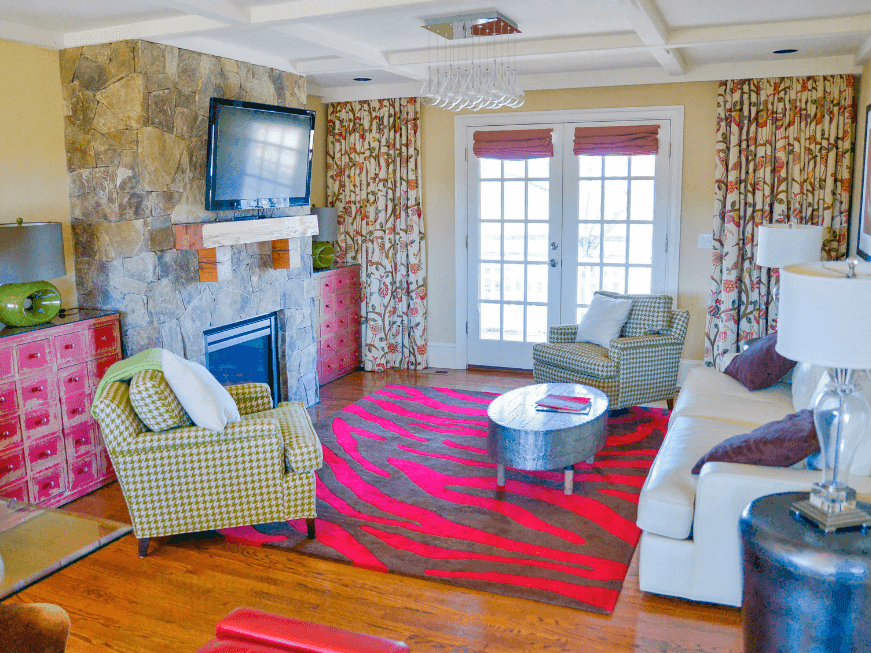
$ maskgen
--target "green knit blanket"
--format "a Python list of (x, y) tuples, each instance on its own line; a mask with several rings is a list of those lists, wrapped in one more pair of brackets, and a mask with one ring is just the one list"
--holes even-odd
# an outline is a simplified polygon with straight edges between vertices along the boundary
[(98, 385), (95, 395), (98, 399), (107, 385), (113, 382), (128, 380), (140, 371), (149, 370), (155, 370), (162, 371), (162, 348), (153, 348), (141, 352), (129, 358), (114, 363), (106, 372)]

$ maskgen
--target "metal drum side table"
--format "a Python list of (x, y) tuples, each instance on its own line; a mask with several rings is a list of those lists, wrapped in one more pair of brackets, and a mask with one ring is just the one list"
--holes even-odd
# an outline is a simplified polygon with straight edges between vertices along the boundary
[(859, 529), (826, 534), (802, 518), (792, 516), (789, 505), (808, 496), (806, 491), (770, 495), (757, 499), (746, 508), (740, 520), (744, 570), (743, 611), (745, 653), (857, 653), (871, 650), (871, 534), (866, 535)]
[[(518, 388), (496, 398), (488, 407), (488, 428), (487, 451), (497, 464), (497, 486), (502, 489), (505, 484), (505, 466), (526, 470), (545, 470), (564, 469), (564, 491), (568, 496), (573, 490), (573, 464), (590, 459), (605, 445), (605, 426), (609, 405), (607, 395), (597, 389), (578, 384), (564, 383), (547, 383)], [(536, 401), (549, 394), (590, 397), (590, 411), (584, 414), (536, 411)]]

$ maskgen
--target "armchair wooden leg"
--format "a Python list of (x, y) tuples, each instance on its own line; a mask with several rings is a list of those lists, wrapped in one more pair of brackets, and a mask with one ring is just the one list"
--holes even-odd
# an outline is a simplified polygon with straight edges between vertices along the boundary
[(149, 545), (150, 538), (140, 538), (138, 541), (138, 553), (140, 559), (146, 557)]
[(315, 518), (306, 518), (307, 530), (307, 535), (308, 539), (315, 539)]
[(674, 409), (675, 402), (679, 392), (679, 388), (671, 398), (667, 399), (667, 407), (670, 412)]

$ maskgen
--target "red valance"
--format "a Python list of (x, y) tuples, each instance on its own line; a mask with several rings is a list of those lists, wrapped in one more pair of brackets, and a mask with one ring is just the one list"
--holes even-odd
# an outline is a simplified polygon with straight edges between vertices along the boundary
[(549, 157), (553, 157), (553, 148), (552, 129), (534, 129), (530, 130), (514, 130), (480, 131), (475, 132), (473, 136), (473, 152), (479, 158), (504, 159), (512, 159), (516, 160)]
[(599, 127), (579, 127), (575, 129), (573, 150), (575, 155), (635, 155), (658, 154), (658, 137), (659, 125), (631, 125), (629, 126)]

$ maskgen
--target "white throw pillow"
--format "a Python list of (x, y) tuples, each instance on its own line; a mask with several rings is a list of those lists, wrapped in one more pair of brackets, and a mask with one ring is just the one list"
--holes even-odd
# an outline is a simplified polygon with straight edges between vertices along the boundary
[(595, 294), (577, 329), (576, 342), (589, 342), (608, 348), (612, 340), (618, 337), (632, 307), (632, 300), (609, 298)]
[(223, 432), (227, 424), (240, 421), (241, 417), (235, 402), (230, 394), (204, 366), (184, 359), (165, 349), (162, 353), (163, 373), (167, 382), (180, 403), (192, 420), (197, 426), (219, 432)]

